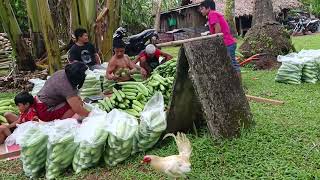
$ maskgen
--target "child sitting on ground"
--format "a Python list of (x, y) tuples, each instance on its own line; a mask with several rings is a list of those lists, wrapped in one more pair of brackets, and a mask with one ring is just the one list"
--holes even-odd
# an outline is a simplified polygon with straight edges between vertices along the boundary
[(3, 144), (5, 140), (13, 131), (16, 127), (17, 124), (21, 124), (26, 122), (29, 121), (37, 121), (39, 120), (34, 105), (34, 98), (30, 93), (26, 92), (21, 92), (15, 96), (14, 101), (19, 110), (20, 114), (19, 116), (15, 115), (14, 113), (8, 112), (5, 113), (4, 116), (7, 120), (9, 124), (10, 125), (1, 125), (0, 128), (0, 144)]

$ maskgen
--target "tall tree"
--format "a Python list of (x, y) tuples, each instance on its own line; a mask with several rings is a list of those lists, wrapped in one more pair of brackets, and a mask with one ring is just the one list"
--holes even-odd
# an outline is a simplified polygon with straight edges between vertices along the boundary
[(29, 20), (30, 32), (32, 40), (32, 52), (34, 57), (36, 58), (40, 58), (45, 52), (45, 46), (43, 40), (43, 39), (40, 28), (39, 15), (37, 4), (37, 0), (26, 0), (27, 13), (28, 13)]
[(102, 49), (101, 47), (103, 58), (103, 59), (108, 61), (112, 56), (113, 52), (112, 44), (113, 40), (113, 34), (114, 32), (118, 27), (120, 23), (120, 7), (121, 1), (119, 0), (107, 0), (106, 5), (106, 6), (108, 9), (106, 23), (107, 30), (106, 31), (103, 38)]
[(53, 23), (49, 6), (48, 1), (49, 0), (42, 0), (37, 2), (42, 33), (44, 37), (46, 48), (48, 54), (49, 68), (49, 73), (52, 74), (58, 70), (62, 68), (61, 61), (61, 59), (59, 47), (58, 40), (55, 29)]
[(158, 33), (160, 30), (160, 22), (161, 8), (162, 0), (155, 0), (153, 1), (154, 5), (155, 19), (154, 28)]
[(255, 0), (255, 4), (253, 18), (253, 26), (247, 33), (244, 39), (244, 43), (241, 45), (240, 50), (245, 57), (249, 57), (256, 54), (261, 53), (266, 53), (273, 56), (275, 60), (275, 57), (282, 54), (286, 54), (290, 52), (295, 50), (292, 43), (290, 36), (283, 26), (277, 22), (276, 23), (275, 18), (273, 12), (272, 0)]
[(86, 9), (87, 25), (87, 29), (89, 33), (90, 41), (95, 44), (95, 21), (97, 17), (97, 10), (96, 12), (97, 6), (97, 0), (86, 0), (85, 4)]
[(0, 0), (0, 13), (2, 25), (5, 31), (8, 35), (10, 41), (15, 55), (17, 60), (17, 65), (19, 70), (35, 70), (35, 64), (32, 58), (32, 56), (30, 50), (26, 44), (25, 40), (23, 38), (22, 33), (19, 26), (14, 14), (11, 6), (9, 0)]
[(225, 16), (228, 23), (230, 27), (231, 32), (235, 37), (237, 34), (237, 32), (235, 22), (235, 0), (226, 0), (225, 7)]
[(77, 28), (87, 28), (88, 26), (88, 22), (86, 10), (86, 5), (85, 0), (71, 0), (71, 29), (74, 30)]

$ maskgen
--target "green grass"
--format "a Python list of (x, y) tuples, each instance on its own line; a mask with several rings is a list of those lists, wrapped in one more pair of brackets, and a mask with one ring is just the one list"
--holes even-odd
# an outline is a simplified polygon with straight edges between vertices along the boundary
[[(192, 166), (192, 173), (189, 174), (189, 179), (209, 180), (216, 179), (320, 179), (320, 136), (319, 125), (320, 83), (316, 84), (302, 84), (298, 86), (275, 83), (274, 78), (277, 71), (254, 71), (245, 68), (242, 76), (244, 85), (247, 89), (247, 94), (285, 101), (285, 104), (280, 106), (251, 102), (250, 105), (256, 124), (254, 128), (248, 131), (244, 131), (241, 137), (231, 140), (224, 140), (218, 141), (211, 139), (206, 129), (202, 129), (198, 138), (191, 134), (188, 135), (193, 145), (193, 152), (191, 160)], [(64, 174), (63, 179), (134, 179), (167, 179), (163, 175), (156, 173), (147, 166), (140, 164), (144, 154), (139, 154), (129, 158), (126, 162), (113, 168), (108, 168), (101, 166), (76, 175), (70, 170)], [(11, 161), (7, 162), (0, 162), (0, 179), (27, 179), (23, 174), (20, 161)], [(170, 138), (156, 145), (148, 154), (152, 154), (164, 156), (172, 155), (177, 153), (176, 145)], [(294, 40), (296, 46), (302, 45), (305, 40), (303, 37), (295, 37)], [(176, 55), (178, 48), (164, 48), (165, 51)], [(312, 37), (303, 36), (310, 41), (318, 39), (319, 35)], [(314, 48), (313, 45), (319, 42), (307, 42), (310, 46), (305, 48)], [(0, 98), (8, 96), (14, 94), (0, 94)]]
[(297, 51), (299, 51), (303, 49), (320, 49), (320, 33), (313, 35), (299, 36), (293, 37), (293, 43), (296, 48)]

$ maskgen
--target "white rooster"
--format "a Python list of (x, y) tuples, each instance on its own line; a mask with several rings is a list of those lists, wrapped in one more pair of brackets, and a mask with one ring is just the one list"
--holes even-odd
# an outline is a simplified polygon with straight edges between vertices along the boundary
[(145, 163), (150, 164), (151, 167), (160, 172), (162, 172), (166, 174), (171, 178), (175, 179), (180, 178), (186, 178), (186, 173), (188, 173), (191, 171), (191, 167), (190, 158), (192, 150), (191, 144), (189, 140), (184, 133), (180, 133), (178, 132), (176, 137), (174, 134), (169, 134), (165, 135), (163, 139), (169, 136), (173, 137), (174, 138), (178, 148), (179, 154), (180, 155), (174, 155), (166, 157), (161, 157), (153, 155), (148, 155), (144, 156), (142, 163)]

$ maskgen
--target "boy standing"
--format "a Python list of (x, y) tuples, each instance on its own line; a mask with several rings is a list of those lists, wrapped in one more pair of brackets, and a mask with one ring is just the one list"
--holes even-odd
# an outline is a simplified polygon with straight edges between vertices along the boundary
[(227, 47), (228, 53), (231, 58), (232, 62), (232, 64), (237, 73), (237, 77), (241, 78), (240, 70), (240, 66), (236, 59), (235, 55), (236, 47), (237, 49), (236, 40), (232, 35), (229, 26), (227, 22), (222, 14), (216, 11), (215, 2), (212, 0), (204, 0), (200, 5), (200, 11), (203, 16), (207, 16), (210, 30), (210, 34), (223, 33), (224, 43)]

